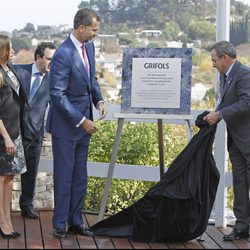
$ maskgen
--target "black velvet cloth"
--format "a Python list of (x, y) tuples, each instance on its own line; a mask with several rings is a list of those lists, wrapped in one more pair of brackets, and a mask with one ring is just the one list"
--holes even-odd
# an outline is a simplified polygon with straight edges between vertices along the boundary
[(208, 113), (206, 111), (197, 117), (196, 124), (200, 129), (190, 142), (171, 164), (161, 180), (157, 183), (138, 201), (131, 206), (112, 216), (99, 222), (91, 227), (95, 235), (130, 238), (134, 241), (145, 242), (163, 242), (176, 240), (179, 241), (188, 241), (198, 237), (205, 232), (214, 202), (220, 177), (212, 153), (213, 143), (216, 130), (216, 125), (211, 126), (204, 122), (202, 118)]

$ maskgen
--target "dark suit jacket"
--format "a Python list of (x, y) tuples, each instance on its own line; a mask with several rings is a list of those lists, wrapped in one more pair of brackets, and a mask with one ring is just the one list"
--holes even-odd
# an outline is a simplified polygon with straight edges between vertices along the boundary
[(230, 145), (230, 140), (232, 140), (240, 150), (241, 152), (249, 154), (250, 150), (250, 68), (236, 61), (229, 75), (224, 89), (222, 83), (223, 81), (221, 80), (221, 101), (216, 110), (220, 110), (223, 118), (226, 122), (229, 138), (228, 142)]
[[(20, 130), (20, 123), (21, 109), (22, 103), (24, 98), (23, 91), (21, 84), (20, 85), (19, 96), (11, 80), (7, 74), (0, 65), (0, 72), (2, 73), (4, 80), (4, 85), (0, 90), (0, 118), (3, 122), (6, 129), (12, 140), (17, 138), (19, 136)], [(12, 64), (9, 65), (9, 67), (16, 76), (19, 81), (21, 83), (20, 79), (14, 69)], [(0, 140), (3, 140), (2, 136), (0, 134)]]
[[(23, 137), (27, 139), (33, 138), (35, 136), (39, 134), (43, 135), (44, 127), (44, 119), (46, 110), (48, 106), (50, 100), (49, 89), (49, 77), (48, 72), (43, 78), (39, 88), (36, 93), (30, 105), (26, 100), (24, 107), (23, 120), (24, 124), (23, 129)], [(23, 65), (15, 65), (15, 68), (21, 79), (21, 82), (26, 95), (28, 98), (30, 91), (31, 78), (32, 70), (32, 64), (25, 64)]]
[(92, 103), (96, 106), (99, 101), (103, 100), (99, 86), (95, 77), (95, 52), (93, 43), (88, 43), (86, 46), (86, 52), (88, 56), (90, 68), (90, 79), (88, 78), (86, 70), (75, 46), (69, 36), (57, 50), (54, 55), (51, 62), (50, 79), (50, 87), (51, 103), (46, 126), (47, 131), (54, 135), (54, 136), (68, 139), (77, 140), (83, 137), (85, 133), (81, 126), (77, 128), (76, 125), (82, 120), (83, 116), (89, 119), (93, 119), (92, 110)]

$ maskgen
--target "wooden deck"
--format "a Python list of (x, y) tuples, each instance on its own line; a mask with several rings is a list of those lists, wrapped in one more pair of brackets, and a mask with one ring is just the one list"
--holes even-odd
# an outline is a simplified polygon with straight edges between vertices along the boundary
[[(0, 249), (222, 249), (250, 249), (250, 238), (238, 240), (231, 242), (223, 242), (222, 237), (225, 233), (229, 233), (232, 229), (228, 227), (224, 228), (217, 228), (211, 225), (208, 225), (206, 232), (203, 236), (204, 240), (205, 241), (201, 242), (194, 240), (185, 243), (179, 242), (173, 242), (164, 244), (160, 243), (155, 243), (149, 244), (132, 242), (126, 239), (103, 237), (91, 237), (68, 235), (65, 239), (61, 240), (58, 239), (52, 235), (53, 230), (51, 222), (52, 218), (52, 211), (39, 211), (40, 215), (40, 220), (23, 219), (19, 212), (14, 212), (12, 215), (13, 223), (16, 231), (20, 232), (22, 235), (17, 239), (7, 240), (1, 237), (0, 238)], [(97, 214), (84, 213), (83, 215), (87, 225), (91, 226), (97, 222)]]

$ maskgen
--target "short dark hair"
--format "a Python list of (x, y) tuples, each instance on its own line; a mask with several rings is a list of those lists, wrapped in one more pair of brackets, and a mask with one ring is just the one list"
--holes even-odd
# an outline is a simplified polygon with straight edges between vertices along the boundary
[(218, 57), (221, 57), (226, 54), (227, 55), (231, 58), (234, 59), (236, 59), (237, 55), (236, 49), (233, 44), (227, 41), (222, 41), (215, 43), (210, 49), (210, 53), (213, 49), (216, 52)]
[(41, 42), (37, 47), (34, 53), (34, 59), (35, 61), (38, 55), (42, 58), (44, 56), (44, 52), (46, 48), (52, 49), (56, 49), (56, 47), (54, 43), (50, 42)]
[(79, 9), (76, 14), (74, 18), (74, 24), (73, 22), (74, 28), (75, 29), (77, 29), (80, 25), (91, 26), (94, 18), (99, 22), (100, 22), (100, 18), (96, 12), (90, 9), (82, 8), (84, 9)]

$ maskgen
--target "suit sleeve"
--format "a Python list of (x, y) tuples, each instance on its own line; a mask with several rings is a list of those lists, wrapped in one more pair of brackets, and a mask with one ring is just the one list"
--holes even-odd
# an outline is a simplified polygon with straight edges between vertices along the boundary
[(70, 67), (71, 63), (69, 59), (69, 55), (68, 55), (66, 50), (61, 50), (60, 53), (56, 53), (53, 58), (51, 63), (50, 78), (50, 94), (52, 103), (59, 111), (70, 124), (75, 127), (83, 118), (83, 116), (80, 112), (75, 109), (71, 103), (68, 98), (67, 91), (70, 81)]
[[(99, 102), (102, 101), (103, 101), (103, 99), (100, 87), (97, 80), (95, 69), (95, 66), (93, 69), (93, 78), (92, 87), (91, 89), (92, 101), (95, 106), (96, 107)], [(94, 60), (94, 66), (95, 64), (95, 50), (93, 42), (92, 45), (92, 49), (91, 47), (92, 51)]]
[(94, 83), (91, 91), (93, 103), (95, 106), (96, 107), (99, 102), (104, 100), (103, 99), (101, 92), (100, 87), (98, 83), (96, 76), (94, 79)]

